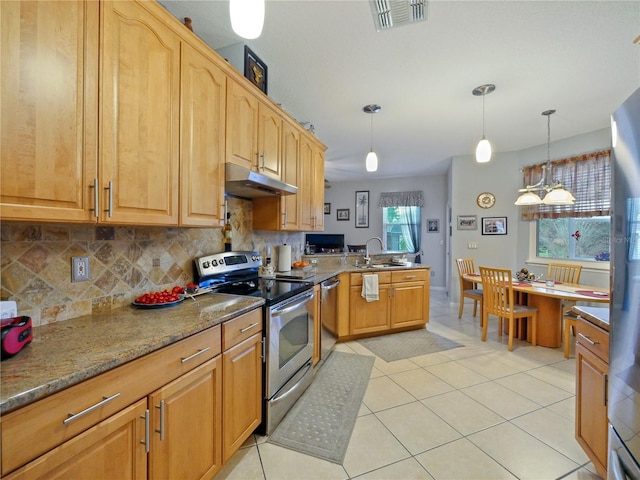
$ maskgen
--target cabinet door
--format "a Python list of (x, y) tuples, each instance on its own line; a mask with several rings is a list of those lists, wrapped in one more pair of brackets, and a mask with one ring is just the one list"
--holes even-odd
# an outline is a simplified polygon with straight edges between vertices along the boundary
[(424, 282), (408, 282), (404, 283), (394, 283), (392, 288), (391, 327), (401, 327), (405, 326), (418, 325), (426, 323), (425, 303), (425, 286)]
[(579, 342), (576, 343), (576, 438), (594, 464), (599, 474), (606, 477), (607, 461), (607, 380), (608, 368), (607, 364), (598, 358)]
[(224, 222), (224, 182), (226, 94), (226, 76), (209, 58), (186, 43), (182, 45), (181, 110), (181, 185), (180, 224), (187, 226), (221, 226)]
[(179, 116), (180, 70), (180, 40), (171, 28), (159, 21), (139, 2), (102, 2), (102, 26), (100, 44), (101, 76), (100, 155), (99, 159), (101, 188), (105, 196), (100, 221), (124, 224), (145, 224), (178, 225)]
[[(300, 184), (299, 151), (300, 145), (300, 132), (287, 122), (283, 122), (283, 152), (282, 156), (283, 170), (283, 181), (289, 184), (297, 186)], [(282, 214), (282, 230), (298, 230), (300, 223), (299, 218), (300, 214), (299, 209), (299, 194), (294, 195), (286, 195), (281, 197)]]
[(149, 396), (149, 407), (151, 414), (151, 450), (149, 458), (149, 476), (150, 480), (169, 479), (182, 479), (187, 480), (210, 479), (222, 466), (221, 431), (222, 382), (221, 357), (217, 357), (192, 370)]
[(229, 78), (227, 82), (227, 107), (226, 130), (226, 161), (253, 170), (257, 168), (258, 147), (257, 143), (258, 121), (258, 109), (259, 102), (256, 96), (233, 80)]
[(361, 296), (362, 286), (352, 286), (350, 292), (350, 335), (387, 331), (390, 327), (389, 296), (390, 284), (381, 284), (379, 287), (379, 301), (368, 302)]
[(146, 399), (139, 401), (38, 458), (15, 472), (2, 478), (9, 480), (53, 479), (104, 480), (118, 479), (127, 480), (143, 480), (147, 478), (147, 462), (145, 428)]
[(223, 388), (224, 404), (223, 432), (223, 458), (224, 463), (231, 457), (262, 421), (262, 334), (256, 334), (223, 353), (224, 386)]
[(1, 219), (73, 222), (95, 221), (92, 189), (97, 172), (98, 68), (98, 2), (21, 2), (1, 1), (0, 8), (2, 38), (0, 49), (0, 102), (2, 106), (0, 152), (0, 215)]
[(312, 201), (312, 205), (314, 220), (314, 231), (324, 231), (324, 153), (317, 145), (313, 150), (313, 160)]
[(314, 287), (314, 298), (313, 302), (314, 322), (314, 346), (312, 359), (313, 367), (321, 360), (321, 345), (322, 329), (321, 306), (321, 299), (322, 291), (319, 285), (317, 283)]
[(299, 158), (300, 172), (300, 182), (297, 195), (298, 196), (300, 216), (300, 229), (304, 231), (310, 231), (314, 230), (314, 220), (315, 212), (313, 208), (313, 145), (302, 134), (300, 144), (300, 154)]
[(258, 150), (259, 154), (258, 163), (258, 172), (280, 180), (282, 177), (282, 161), (281, 157), (282, 153), (282, 132), (283, 124), (281, 116), (267, 105), (260, 103), (259, 108), (258, 141)]

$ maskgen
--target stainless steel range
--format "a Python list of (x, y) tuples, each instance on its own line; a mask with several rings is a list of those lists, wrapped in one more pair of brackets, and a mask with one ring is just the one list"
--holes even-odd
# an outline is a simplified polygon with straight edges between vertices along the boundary
[(279, 422), (311, 383), (313, 377), (312, 358), (314, 343), (313, 283), (305, 281), (276, 280), (259, 278), (257, 269), (263, 264), (258, 252), (244, 251), (218, 253), (194, 259), (195, 282), (202, 288), (212, 288), (214, 292), (254, 296), (265, 298), (263, 310), (263, 331), (264, 397), (263, 420), (260, 430), (267, 435), (271, 434)]

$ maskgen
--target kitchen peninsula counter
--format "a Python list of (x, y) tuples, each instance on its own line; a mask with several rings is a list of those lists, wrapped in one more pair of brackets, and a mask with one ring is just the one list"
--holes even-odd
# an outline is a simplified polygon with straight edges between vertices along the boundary
[(222, 294), (206, 294), (193, 298), (187, 298), (178, 305), (170, 307), (141, 309), (129, 306), (98, 314), (88, 315), (60, 322), (34, 327), (34, 340), (14, 357), (3, 361), (0, 376), (0, 414), (4, 414), (130, 361), (262, 306), (264, 300), (259, 298)]

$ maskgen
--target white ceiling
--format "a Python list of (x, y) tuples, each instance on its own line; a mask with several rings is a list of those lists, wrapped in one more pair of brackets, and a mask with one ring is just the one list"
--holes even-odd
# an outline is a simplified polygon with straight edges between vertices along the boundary
[[(257, 40), (242, 40), (230, 28), (228, 0), (159, 0), (178, 18), (191, 17), (195, 33), (214, 49), (244, 41), (268, 66), (268, 94), (298, 121), (313, 123), (317, 137), (326, 145), (326, 177), (330, 182), (446, 173), (452, 156), (472, 154), (482, 134), (482, 98), (472, 95), (473, 88), (486, 83), (496, 84), (496, 91), (486, 97), (485, 133), (495, 152), (512, 151), (546, 143), (547, 123), (541, 112), (548, 109), (558, 110), (551, 118), (552, 141), (608, 127), (610, 114), (640, 85), (640, 45), (632, 42), (640, 33), (640, 1), (430, 1), (427, 21), (380, 32), (375, 30), (369, 3), (363, 0), (267, 0), (264, 30)], [(361, 109), (374, 102), (383, 108), (373, 119), (373, 145), (381, 162), (377, 173), (367, 173), (363, 163), (371, 141), (371, 117)]]

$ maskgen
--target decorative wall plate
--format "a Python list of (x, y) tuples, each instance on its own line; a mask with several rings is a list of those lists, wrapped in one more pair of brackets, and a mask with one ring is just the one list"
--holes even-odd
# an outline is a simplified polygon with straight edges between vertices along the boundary
[(486, 209), (488, 209), (494, 206), (496, 200), (494, 195), (492, 193), (488, 192), (484, 192), (477, 196), (477, 203), (479, 207)]

